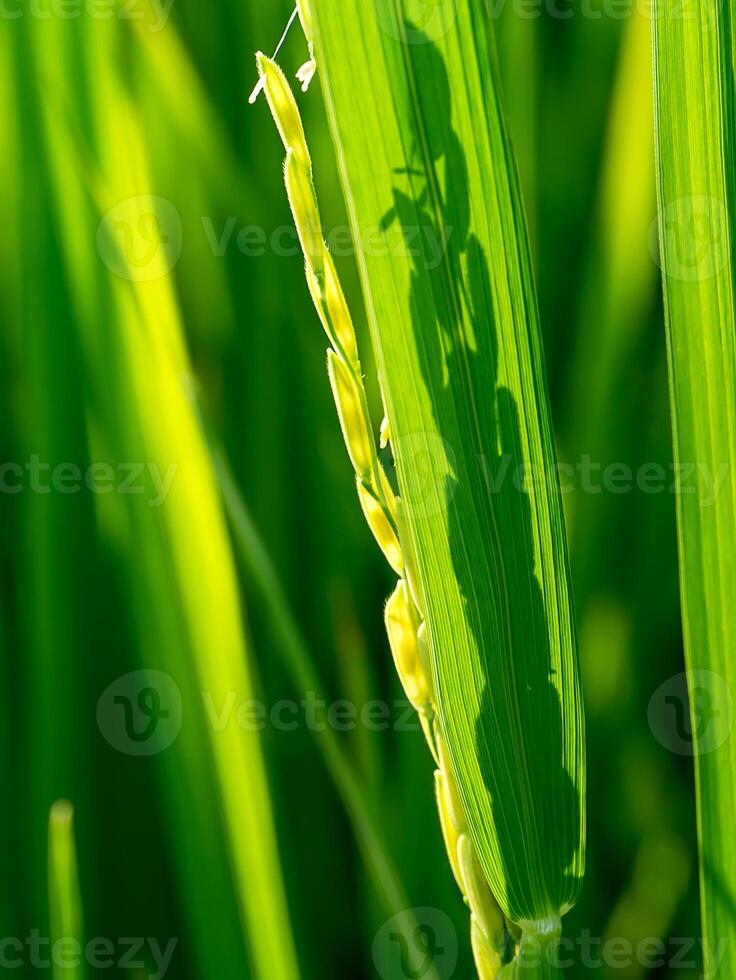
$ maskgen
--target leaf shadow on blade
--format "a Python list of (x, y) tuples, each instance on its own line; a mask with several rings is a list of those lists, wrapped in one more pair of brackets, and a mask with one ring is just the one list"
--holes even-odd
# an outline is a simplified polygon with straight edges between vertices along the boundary
[[(459, 137), (453, 129), (451, 92), (442, 52), (408, 21), (405, 25), (413, 74), (423, 94), (414, 107), (431, 104), (433, 111), (422, 113), (423, 140), (411, 153), (418, 166), (396, 168), (392, 209), (383, 217), (382, 228), (397, 223), (413, 261), (409, 298), (413, 331), (424, 383), (430, 393), (437, 431), (450, 416), (475, 444), (472, 456), (444, 447), (450, 472), (445, 478), (444, 503), (453, 565), (475, 651), (477, 688), (482, 689), (473, 738), (495, 826), (484, 830), (505, 894), (495, 896), (514, 914), (536, 919), (561, 915), (575, 901), (581, 880), (574, 873), (580, 810), (575, 784), (565, 766), (562, 708), (549, 644), (555, 628), (549, 623), (536, 569), (532, 509), (528, 496), (518, 407), (512, 391), (498, 383), (499, 338), (495, 320), (487, 314), (494, 304), (486, 254), (471, 228), (467, 164)], [(448, 729), (468, 723), (443, 692), (443, 665), (435, 664), (442, 724)], [(473, 552), (467, 548), (467, 513), (473, 513), (480, 533)], [(445, 274), (436, 273), (440, 242)], [(558, 875), (539, 874), (544, 866), (558, 869)], [(541, 828), (534, 815), (541, 812), (548, 818)], [(420, 501), (411, 501), (413, 511), (422, 510)], [(547, 479), (551, 474), (532, 474), (532, 479)]]

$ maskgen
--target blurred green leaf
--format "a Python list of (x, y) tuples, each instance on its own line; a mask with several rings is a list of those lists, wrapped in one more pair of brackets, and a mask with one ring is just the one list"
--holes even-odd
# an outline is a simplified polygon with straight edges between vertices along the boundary
[[(58, 19), (34, 29), (53, 96), (44, 106), (45, 140), (69, 279), (86, 361), (86, 400), (91, 456), (101, 466), (129, 460), (146, 484), (137, 491), (97, 497), (100, 526), (119, 552), (148, 687), (141, 691), (163, 706), (152, 724), (168, 718), (174, 731), (158, 749), (177, 847), (183, 903), (188, 907), (202, 972), (222, 977), (241, 976), (245, 965), (236, 936), (239, 917), (255, 976), (291, 980), (299, 975), (287, 910), (259, 733), (238, 723), (238, 706), (253, 699), (247, 645), (234, 564), (211, 464), (194, 405), (191, 374), (169, 268), (177, 260), (177, 209), (152, 193), (143, 130), (120, 73), (120, 37), (114, 24), (92, 21), (72, 35)], [(63, 64), (72, 51), (89, 79), (84, 106), (75, 105)]]
[(654, 22), (656, 135), (658, 160), (659, 238), (667, 321), (675, 460), (680, 467), (693, 467), (694, 479), (677, 496), (682, 613), (690, 696), (691, 749), (695, 759), (700, 855), (705, 971), (712, 976), (722, 953), (721, 973), (731, 976), (736, 970), (736, 949), (731, 941), (736, 923), (736, 853), (733, 846), (736, 799), (736, 743), (732, 730), (734, 693), (736, 689), (736, 616), (733, 599), (736, 565), (736, 334), (733, 228), (736, 215), (736, 147), (734, 2), (727, 0), (722, 4), (698, 4), (685, 17), (675, 3), (659, 4)]
[[(49, 890), (51, 937), (52, 948), (56, 948), (56, 943), (60, 943), (59, 952), (53, 958), (53, 980), (80, 980), (84, 975), (81, 952), (85, 947), (83, 932), (83, 920), (79, 887), (73, 821), (74, 809), (68, 801), (60, 800), (51, 807), (49, 818)], [(73, 942), (77, 947), (76, 955), (70, 946)], [(69, 965), (67, 958), (77, 965)]]

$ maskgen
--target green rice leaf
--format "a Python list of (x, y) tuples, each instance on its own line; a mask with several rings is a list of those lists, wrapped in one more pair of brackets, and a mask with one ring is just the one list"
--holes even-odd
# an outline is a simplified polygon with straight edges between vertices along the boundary
[(736, 117), (734, 109), (734, 2), (727, 0), (722, 4), (696, 4), (685, 17), (675, 4), (661, 3), (654, 24), (656, 130), (657, 134), (660, 250), (667, 318), (675, 460), (682, 467), (695, 465), (697, 493), (677, 495), (682, 611), (692, 717), (700, 849), (705, 974), (712, 975), (717, 955), (724, 955), (719, 975), (731, 976), (736, 969), (736, 952), (732, 940), (736, 918), (736, 863), (733, 824), (736, 801), (736, 742), (730, 729), (736, 688), (736, 615), (732, 596), (736, 572), (736, 398), (735, 266), (731, 238), (735, 213)]
[(404, 519), (402, 550), (415, 556), (418, 585), (424, 601), (441, 724), (470, 832), (484, 872), (506, 916), (540, 936), (551, 935), (578, 893), (583, 872), (584, 780), (583, 727), (565, 543), (527, 237), (514, 162), (499, 106), (497, 71), (483, 3), (427, 5), (389, 0), (314, 0), (313, 9), (316, 54), (347, 202), (386, 408)]

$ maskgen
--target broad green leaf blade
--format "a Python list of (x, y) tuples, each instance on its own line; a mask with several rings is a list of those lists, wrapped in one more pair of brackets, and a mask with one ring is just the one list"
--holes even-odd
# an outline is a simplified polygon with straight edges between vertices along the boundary
[(697, 4), (685, 18), (677, 4), (661, 3), (654, 21), (655, 87), (661, 258), (667, 317), (675, 458), (678, 465), (697, 465), (697, 494), (678, 494), (678, 526), (683, 624), (690, 691), (700, 845), (701, 883), (706, 975), (721, 941), (727, 940), (721, 972), (726, 977), (736, 972), (736, 952), (731, 941), (736, 927), (736, 855), (734, 851), (734, 814), (736, 810), (736, 741), (730, 729), (736, 685), (736, 615), (733, 598), (736, 569), (736, 371), (735, 271), (732, 240), (735, 211), (736, 117), (734, 106), (734, 2), (725, 0), (723, 4)]
[[(583, 726), (563, 529), (526, 232), (512, 156), (501, 117), (490, 27), (481, 2), (436, 5), (370, 0), (314, 0), (316, 52), (349, 211), (389, 423), (399, 485), (426, 613), (441, 720), (469, 826), (485, 873), (506, 915), (516, 922), (531, 923), (560, 916), (576, 899), (583, 871), (584, 783)], [(534, 476), (524, 484), (524, 467)]]

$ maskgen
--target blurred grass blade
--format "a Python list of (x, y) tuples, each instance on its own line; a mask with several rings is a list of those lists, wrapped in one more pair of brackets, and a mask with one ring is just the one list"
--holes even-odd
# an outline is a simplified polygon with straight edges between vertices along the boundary
[[(323, 696), (324, 686), (318, 676), (313, 658), (293, 616), (276, 570), (240, 493), (227, 460), (221, 450), (213, 447), (213, 460), (226, 510), (237, 548), (248, 576), (258, 591), (267, 610), (275, 641), (296, 690), (302, 695), (308, 691), (314, 693), (318, 702), (327, 702)], [(376, 817), (376, 808), (371, 805), (355, 761), (351, 759), (332, 728), (318, 726), (311, 729), (326, 766), (347, 813), (374, 887), (387, 915), (396, 917), (396, 926), (403, 931), (408, 945), (413, 944), (417, 923), (410, 909), (407, 893)], [(427, 980), (437, 976), (432, 966), (426, 973)]]
[[(21, 579), (19, 610), (23, 618), (22, 659), (25, 683), (34, 693), (23, 714), (29, 737), (20, 751), (21, 792), (27, 792), (29, 848), (24, 862), (29, 888), (28, 901), (34, 923), (45, 923), (47, 902), (47, 856), (48, 814), (55, 799), (73, 797), (80, 804), (86, 791), (74, 775), (85, 768), (91, 749), (77, 721), (82, 717), (88, 666), (79, 655), (88, 635), (89, 598), (82, 583), (89, 558), (84, 536), (91, 523), (91, 507), (79, 495), (71, 501), (53, 493), (19, 494), (11, 520), (16, 529)], [(45, 232), (52, 194), (45, 163), (45, 148), (37, 104), (38, 83), (30, 46), (32, 18), (23, 19), (8, 33), (12, 43), (20, 125), (16, 134), (17, 220), (11, 222), (13, 265), (17, 264), (18, 297), (8, 312), (18, 315), (9, 321), (10, 352), (21, 363), (28, 402), (20, 423), (15, 451), (43, 460), (85, 460), (86, 454), (83, 406), (68, 394), (79, 389), (81, 366), (61, 263), (61, 249), (53, 236)], [(73, 550), (79, 576), (58, 573)], [(15, 385), (8, 378), (9, 395)], [(66, 736), (57, 738), (57, 726)]]
[[(48, 873), (51, 947), (56, 951), (56, 944), (60, 943), (59, 950), (65, 949), (71, 961), (77, 960), (77, 966), (68, 966), (66, 956), (53, 955), (53, 980), (80, 980), (84, 975), (81, 952), (85, 947), (83, 936), (83, 921), (78, 879), (77, 863), (73, 824), (74, 809), (67, 800), (58, 800), (51, 808), (49, 818), (49, 856)], [(76, 958), (72, 951), (72, 944), (76, 944), (77, 949)]]
[[(172, 737), (150, 750), (160, 758), (179, 867), (181, 899), (188, 911), (200, 974), (235, 978), (246, 969), (242, 939), (246, 942), (255, 977), (294, 980), (299, 974), (286, 903), (260, 736), (238, 724), (237, 710), (222, 715), (223, 707), (253, 699), (246, 635), (226, 525), (191, 390), (193, 383), (172, 279), (166, 275), (171, 263), (162, 241), (171, 232), (170, 246), (176, 247), (177, 225), (175, 206), (152, 195), (142, 127), (122, 81), (115, 25), (91, 21), (69, 33), (58, 19), (46, 26), (44, 54), (55, 97), (44, 113), (48, 154), (67, 266), (86, 363), (86, 400), (92, 457), (99, 463), (138, 461), (145, 473), (143, 493), (97, 497), (101, 530), (119, 552), (127, 582), (143, 668), (163, 686), (155, 692), (174, 728)], [(80, 72), (86, 73), (89, 104), (74, 107), (63, 66), (72, 53)], [(153, 476), (169, 474), (164, 493), (155, 493)], [(186, 723), (176, 728), (176, 702)]]
[[(274, 567), (236, 485), (230, 468), (220, 450), (214, 450), (214, 462), (225, 506), (238, 550), (248, 575), (258, 590), (267, 609), (277, 645), (297, 691), (316, 693), (320, 702), (323, 688), (306, 644), (293, 617)], [(331, 727), (317, 727), (313, 732), (330, 774), (349, 814), (376, 888), (389, 914), (393, 914), (407, 907), (406, 893), (391, 860), (356, 773), (355, 765), (351, 762)]]
[[(571, 393), (565, 446), (573, 462), (586, 454), (600, 461), (611, 448), (615, 423), (623, 428), (620, 387), (627, 362), (636, 344), (640, 344), (657, 286), (656, 266), (651, 260), (649, 235), (655, 210), (654, 152), (652, 136), (653, 114), (652, 102), (637, 95), (651, 83), (651, 30), (649, 17), (637, 10), (625, 23), (609, 113), (602, 171), (597, 195), (598, 211), (595, 230), (590, 245), (569, 376)], [(568, 518), (577, 608), (582, 609), (586, 596), (599, 579), (601, 536), (610, 533), (611, 511), (596, 494), (567, 497), (572, 513)]]
[(406, 524), (402, 531), (402, 550), (414, 556), (429, 636), (441, 723), (469, 828), (484, 871), (506, 916), (540, 938), (557, 932), (560, 917), (577, 898), (583, 871), (584, 781), (582, 717), (565, 548), (529, 252), (513, 159), (500, 112), (493, 44), (482, 3), (436, 6), (428, 16), (423, 4), (349, 0), (314, 1), (317, 58), (350, 215), (388, 418)]
[(736, 922), (736, 853), (733, 846), (736, 803), (736, 740), (731, 729), (736, 678), (736, 613), (732, 594), (736, 575), (736, 373), (735, 264), (732, 240), (736, 210), (736, 114), (734, 106), (734, 1), (719, 4), (697, 4), (686, 18), (675, 4), (660, 3), (654, 25), (656, 131), (657, 135), (660, 250), (667, 318), (675, 459), (678, 466), (696, 466), (697, 493), (677, 495), (682, 612), (690, 693), (700, 846), (701, 888), (706, 975), (713, 975), (717, 955), (726, 947), (720, 969), (722, 976), (736, 975), (736, 951), (732, 939)]

